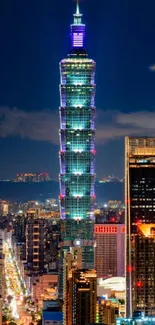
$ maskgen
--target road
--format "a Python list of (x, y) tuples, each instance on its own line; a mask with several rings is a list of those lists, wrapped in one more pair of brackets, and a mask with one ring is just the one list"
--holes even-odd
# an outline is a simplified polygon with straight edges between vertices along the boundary
[(11, 318), (14, 319), (17, 324), (21, 324), (28, 325), (31, 320), (31, 316), (27, 315), (24, 303), (24, 298), (28, 295), (23, 277), (21, 275), (19, 267), (13, 252), (11, 241), (11, 239), (8, 239), (4, 241), (3, 246), (3, 252), (5, 257), (4, 261), (5, 277), (6, 286), (5, 295), (5, 301), (9, 310), (11, 314)]

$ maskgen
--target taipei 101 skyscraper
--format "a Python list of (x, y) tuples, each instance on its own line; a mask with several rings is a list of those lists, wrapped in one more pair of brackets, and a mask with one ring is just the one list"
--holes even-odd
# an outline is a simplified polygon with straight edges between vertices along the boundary
[(60, 73), (61, 77), (60, 92), (60, 211), (62, 224), (61, 229), (61, 233), (62, 249), (67, 250), (74, 246), (81, 247), (83, 268), (94, 268), (94, 242), (93, 233), (94, 211), (95, 191), (94, 193), (95, 171), (94, 167), (95, 159), (95, 122), (94, 124), (95, 114), (95, 69), (96, 63), (91, 59), (89, 59), (84, 46), (85, 26), (82, 22), (82, 14), (80, 13), (78, 0), (71, 29), (71, 49), (67, 57), (60, 62)]

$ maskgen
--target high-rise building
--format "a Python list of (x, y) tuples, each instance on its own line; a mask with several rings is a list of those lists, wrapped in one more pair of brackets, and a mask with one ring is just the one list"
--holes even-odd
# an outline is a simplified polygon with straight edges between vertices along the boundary
[(21, 243), (25, 242), (26, 238), (25, 236), (26, 232), (26, 225), (27, 217), (24, 216), (26, 215), (20, 215), (16, 216), (13, 220), (14, 235), (16, 236), (16, 242), (20, 242)]
[(75, 269), (81, 269), (82, 265), (82, 253), (81, 248), (77, 247), (72, 247), (70, 251), (71, 252), (66, 252), (64, 256), (63, 275), (63, 293), (64, 311), (64, 325), (68, 325), (70, 317), (70, 307), (68, 301), (69, 303), (69, 294), (71, 294), (71, 292), (69, 292), (69, 276), (71, 269), (72, 271)]
[(155, 315), (155, 293), (154, 289), (155, 285), (155, 268), (154, 264), (155, 254), (155, 178), (155, 138), (144, 138), (126, 137), (125, 150), (125, 191), (126, 213), (126, 278), (127, 308), (126, 312), (128, 317), (132, 317), (133, 311), (142, 311), (148, 316)]
[(26, 260), (26, 227), (27, 217), (24, 215), (19, 215), (13, 218), (13, 226), (15, 239), (16, 243), (20, 249), (20, 256), (21, 260)]
[(74, 268), (69, 271), (67, 283), (67, 302), (68, 310), (66, 322), (67, 325), (83, 325), (89, 323), (94, 323), (96, 319), (96, 312), (97, 290), (97, 280), (96, 271), (91, 269), (92, 270), (82, 269), (74, 269)]
[(60, 203), (62, 226), (61, 230), (62, 248), (69, 249), (69, 247), (76, 245), (82, 247), (83, 263), (83, 268), (94, 268), (94, 248), (93, 227), (95, 194), (94, 189), (95, 176), (94, 163), (96, 153), (94, 140), (95, 134), (95, 126), (94, 122), (95, 114), (95, 69), (96, 63), (91, 59), (89, 59), (84, 46), (85, 26), (82, 22), (82, 15), (79, 10), (79, 6), (77, 2), (76, 12), (74, 15), (74, 20), (71, 26), (71, 49), (67, 58), (62, 60), (60, 64), (61, 83), (60, 88), (60, 175)]
[(49, 273), (50, 272), (57, 272), (58, 270), (58, 260), (59, 250), (60, 232), (60, 224), (59, 219), (50, 218), (45, 220), (46, 224), (46, 244), (45, 259), (46, 267)]
[(94, 227), (94, 232), (96, 241), (95, 254), (95, 268), (97, 272), (97, 277), (100, 278), (105, 278), (110, 276), (117, 277), (115, 276), (123, 277), (125, 272), (124, 259), (125, 247), (124, 242), (125, 244), (125, 225), (121, 224), (112, 223), (108, 224), (105, 223), (101, 224), (95, 224)]
[(37, 217), (32, 213), (29, 213), (26, 228), (26, 252), (27, 268), (30, 273), (30, 274), (34, 274), (36, 275), (40, 273), (43, 273), (44, 269), (44, 265), (45, 261), (44, 262), (45, 256), (45, 242), (46, 238), (45, 235), (45, 220)]

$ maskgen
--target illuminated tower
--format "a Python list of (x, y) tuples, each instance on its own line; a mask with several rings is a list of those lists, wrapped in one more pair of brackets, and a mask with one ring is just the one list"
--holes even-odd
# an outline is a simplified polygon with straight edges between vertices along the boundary
[(132, 317), (132, 313), (135, 311), (140, 311), (145, 313), (145, 315), (150, 316), (155, 315), (155, 262), (154, 264), (155, 258), (155, 138), (134, 138), (126, 137), (125, 160), (126, 163), (125, 168), (126, 178), (125, 176), (126, 216), (126, 270), (127, 316)]
[(94, 209), (95, 191), (94, 193), (95, 172), (94, 168), (95, 154), (95, 146), (94, 142), (95, 132), (95, 127), (94, 123), (95, 115), (95, 69), (96, 64), (93, 60), (89, 59), (85, 50), (84, 46), (85, 26), (82, 22), (82, 15), (79, 10), (79, 5), (77, 1), (76, 13), (74, 15), (74, 20), (71, 26), (71, 49), (66, 59), (63, 59), (60, 63), (61, 84), (60, 87), (60, 174), (60, 208), (62, 224), (61, 234), (62, 242), (62, 246), (67, 249), (73, 245), (82, 247), (83, 263), (84, 268), (94, 268), (94, 250), (93, 231)]

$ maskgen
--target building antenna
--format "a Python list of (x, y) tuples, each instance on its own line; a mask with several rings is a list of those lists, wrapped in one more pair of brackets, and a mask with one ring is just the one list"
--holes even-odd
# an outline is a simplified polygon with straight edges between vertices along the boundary
[(79, 0), (76, 0), (76, 15), (79, 15), (80, 14), (79, 5)]

